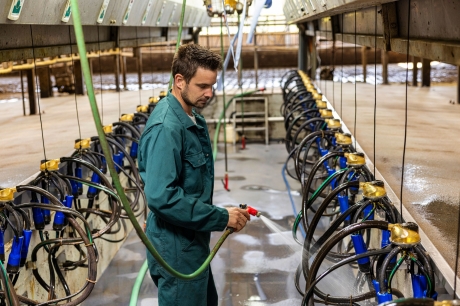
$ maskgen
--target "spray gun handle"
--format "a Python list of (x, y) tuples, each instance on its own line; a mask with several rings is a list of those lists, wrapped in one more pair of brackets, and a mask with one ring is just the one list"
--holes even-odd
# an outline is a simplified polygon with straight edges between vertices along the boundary
[(241, 204), (238, 206), (242, 209), (246, 209), (249, 214), (253, 216), (260, 217), (260, 215), (261, 215), (259, 211), (252, 207), (247, 205), (248, 204)]

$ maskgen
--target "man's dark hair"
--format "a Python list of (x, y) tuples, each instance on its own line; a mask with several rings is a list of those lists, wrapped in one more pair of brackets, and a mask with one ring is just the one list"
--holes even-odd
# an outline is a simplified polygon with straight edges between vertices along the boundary
[(199, 45), (195, 44), (186, 44), (181, 46), (180, 46), (178, 50), (173, 59), (172, 66), (172, 73), (174, 78), (176, 74), (181, 74), (184, 78), (187, 84), (189, 83), (191, 79), (195, 74), (199, 66), (200, 67), (209, 70), (215, 71), (221, 69), (222, 69), (222, 59), (220, 55), (214, 52)]

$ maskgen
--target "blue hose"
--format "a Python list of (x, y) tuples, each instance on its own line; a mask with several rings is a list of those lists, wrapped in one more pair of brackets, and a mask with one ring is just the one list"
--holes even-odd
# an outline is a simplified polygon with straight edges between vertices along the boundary
[[(297, 216), (297, 212), (294, 201), (292, 196), (291, 191), (290, 185), (286, 177), (286, 176), (285, 172), (287, 171), (286, 167), (287, 163), (285, 163), (282, 169), (282, 176), (285, 183), (290, 200), (292, 208), (294, 215), (295, 219)], [(303, 228), (302, 224), (299, 224), (302, 235), (305, 239), (306, 235), (306, 234)], [(305, 213), (304, 215), (304, 219), (306, 217)]]

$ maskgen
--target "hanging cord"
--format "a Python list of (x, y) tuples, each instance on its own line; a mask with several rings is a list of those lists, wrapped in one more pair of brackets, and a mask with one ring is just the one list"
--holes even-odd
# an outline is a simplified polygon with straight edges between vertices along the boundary
[[(226, 116), (224, 116), (223, 121), (223, 127), (224, 143), (224, 147), (225, 169), (225, 174), (224, 178), (223, 183), (225, 190), (230, 191), (229, 187), (228, 186), (228, 160), (227, 151), (226, 130)], [(221, 54), (222, 58), (224, 57), (223, 36), (223, 16), (221, 16), (220, 21), (220, 30)], [(222, 86), (223, 102), (223, 109), (225, 110), (226, 106), (225, 85), (224, 73), (222, 73), (222, 82), (223, 88)]]
[[(122, 117), (121, 116), (121, 89), (119, 85), (118, 87), (118, 114), (119, 112), (118, 118)], [(116, 79), (116, 84), (120, 82), (118, 72), (117, 75), (115, 77), (119, 79), (117, 81)], [(118, 65), (119, 65), (119, 63), (115, 64)], [(121, 50), (120, 48), (119, 50)], [(119, 58), (118, 59), (119, 61)]]
[[(142, 85), (140, 84), (144, 83), (142, 81), (142, 70), (140, 76), (140, 77), (138, 81), (139, 82), (138, 86), (139, 96), (139, 104), (142, 104)], [(139, 49), (139, 57), (137, 58), (138, 63), (140, 60), (141, 63), (142, 59), (142, 47), (138, 47)], [(138, 28), (136, 25), (136, 42), (138, 45)], [(138, 69), (142, 66), (140, 62), (140, 66), (139, 63), (138, 64)], [(121, 57), (121, 52), (120, 55)]]
[(377, 82), (376, 78), (377, 74), (376, 72), (377, 64), (377, 14), (377, 5), (375, 8), (375, 18), (374, 31), (375, 29), (374, 36), (374, 121), (373, 142), (373, 170), (374, 178), (375, 180), (376, 170), (376, 119), (377, 97)]
[(408, 2), (408, 14), (407, 18), (408, 22), (407, 27), (407, 37), (406, 60), (406, 73), (405, 96), (405, 114), (404, 137), (403, 153), (402, 162), (401, 177), (400, 200), (400, 210), (401, 222), (403, 219), (403, 213), (402, 209), (403, 197), (404, 175), (405, 165), (405, 159), (407, 139), (408, 117), (408, 76), (409, 68), (408, 70), (409, 56), (409, 51), (410, 29), (410, 16), (411, 4), (410, 0)]
[(460, 236), (460, 194), (459, 196), (459, 203), (458, 218), (458, 222), (456, 242), (456, 253), (455, 260), (454, 279), (454, 290), (452, 299), (455, 300), (456, 298), (457, 286), (457, 282), (458, 264), (460, 252), (460, 240), (459, 242)]
[[(328, 22), (326, 17), (326, 41), (326, 51), (325, 49), (326, 57), (328, 54)], [(325, 88), (325, 94), (327, 97), (327, 73), (329, 69), (329, 65), (328, 64), (327, 69), (325, 72), (324, 80)]]
[[(104, 113), (103, 94), (103, 84), (102, 73), (101, 56), (100, 37), (100, 27), (101, 26), (97, 25), (97, 29), (98, 45), (98, 50), (99, 54), (98, 58), (99, 68), (99, 72), (101, 88), (100, 91), (101, 89), (100, 95), (101, 93), (101, 121), (103, 122)], [(69, 30), (70, 32), (70, 27)]]
[[(241, 94), (241, 106), (242, 118), (241, 116), (242, 124), (242, 134), (241, 145), (241, 149), (245, 149), (246, 143), (246, 141), (244, 129), (245, 126), (244, 121), (244, 104), (243, 85), (243, 71), (242, 69), (243, 65), (241, 57), (239, 58), (238, 69), (241, 76), (239, 86)], [(240, 23), (240, 16), (238, 13), (238, 27)], [(242, 32), (241, 35), (243, 34)]]
[(355, 94), (354, 100), (355, 104), (354, 113), (354, 131), (353, 135), (354, 139), (354, 147), (356, 148), (357, 135), (356, 135), (357, 115), (357, 41), (356, 39), (357, 35), (357, 31), (356, 26), (357, 28), (356, 17), (356, 11), (355, 9), (354, 16), (354, 40), (355, 45), (354, 48), (355, 68), (355, 74), (354, 85), (355, 89), (354, 96)]
[(342, 25), (341, 30), (342, 34), (341, 49), (342, 56), (341, 61), (341, 80), (340, 85), (341, 83), (340, 90), (340, 117), (343, 118), (342, 109), (343, 111), (343, 72), (344, 54), (344, 31), (343, 33), (344, 25), (344, 14), (342, 14)]
[(154, 63), (152, 59), (153, 55), (152, 48), (153, 43), (151, 33), (151, 27), (149, 27), (149, 32), (150, 44), (149, 49), (150, 53), (149, 57), (151, 65), (151, 69), (152, 83), (152, 96), (154, 96)]
[[(331, 58), (332, 64), (332, 70), (334, 74), (335, 70), (335, 54), (336, 38), (333, 25), (332, 24), (332, 16), (331, 19), (331, 29), (333, 41), (332, 50), (331, 49), (332, 56), (332, 60)], [(332, 98), (333, 106), (334, 110), (336, 110), (335, 101), (335, 84), (334, 75), (333, 73), (332, 76)]]
[[(82, 139), (80, 123), (79, 116), (78, 106), (77, 99), (77, 95), (75, 89), (74, 91), (74, 98), (75, 102), (76, 116), (78, 125), (79, 135), (79, 139)], [(69, 41), (70, 53), (72, 65), (72, 67), (75, 67), (75, 65), (72, 52), (71, 30), (71, 29), (70, 25), (69, 28)], [(75, 68), (74, 70), (74, 80), (75, 78)], [(80, 154), (80, 158), (81, 156), (81, 150), (79, 150)]]
[[(182, 4), (180, 22), (178, 31), (178, 35), (176, 41), (176, 45), (175, 49), (177, 53), (177, 51), (181, 43), (182, 33), (183, 22), (185, 13), (186, 4), (186, 0), (184, 0)], [(172, 88), (173, 78), (172, 72), (171, 71), (170, 78), (168, 87), (168, 91)]]
[[(37, 96), (37, 100), (39, 115), (41, 131), (43, 149), (44, 157), (45, 160), (47, 160), (46, 153), (44, 136), (44, 132), (42, 118), (42, 116), (39, 93)], [(35, 56), (34, 43), (32, 25), (30, 25), (30, 31), (32, 48), (32, 52), (34, 64), (34, 68), (36, 87), (36, 92), (38, 92), (38, 88), (39, 86), (37, 70), (35, 62), (36, 60)], [(27, 85), (30, 86), (30, 84)], [(29, 99), (30, 101), (30, 96)]]

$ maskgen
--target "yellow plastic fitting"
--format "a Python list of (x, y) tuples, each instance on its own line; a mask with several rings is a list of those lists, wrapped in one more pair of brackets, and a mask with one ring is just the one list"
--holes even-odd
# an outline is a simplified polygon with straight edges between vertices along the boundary
[(332, 130), (337, 130), (341, 128), (341, 123), (340, 119), (328, 119), (324, 120), (327, 122), (327, 127)]
[(345, 153), (344, 155), (347, 159), (347, 166), (355, 167), (358, 166), (362, 166), (366, 164), (365, 158), (363, 153), (359, 152), (355, 152), (357, 153)]
[(139, 105), (136, 110), (138, 111), (136, 112), (143, 113), (147, 113), (148, 111), (148, 106), (146, 105)]
[(442, 301), (434, 301), (434, 306), (459, 306), (460, 304), (460, 300), (446, 300)]
[(316, 105), (318, 109), (327, 109), (327, 102), (325, 101), (320, 100), (316, 100)]
[(371, 200), (377, 200), (382, 198), (386, 196), (387, 194), (384, 185), (385, 184), (381, 181), (374, 181), (370, 182), (360, 182), (360, 188), (363, 192), (363, 197), (364, 197)]
[(58, 159), (52, 159), (54, 160), (49, 160), (45, 162), (40, 165), (40, 171), (58, 171), (59, 169), (60, 160)]
[(321, 93), (316, 93), (318, 92), (314, 93), (313, 94), (313, 99), (318, 100), (322, 100), (323, 96)]
[(90, 148), (91, 139), (89, 138), (85, 139), (79, 139), (75, 141), (75, 143), (74, 148), (78, 150), (79, 149), (86, 149)]
[(14, 200), (14, 193), (16, 192), (16, 188), (7, 188), (0, 190), (0, 202), (9, 202)]
[(335, 136), (337, 144), (345, 146), (348, 146), (352, 144), (352, 142), (351, 135), (347, 133), (335, 133)]
[(160, 100), (161, 99), (167, 96), (167, 91), (161, 91), (159, 95)]
[(321, 114), (321, 118), (330, 119), (334, 119), (333, 114), (331, 109), (320, 109), (319, 112)]
[(103, 130), (105, 134), (108, 134), (112, 133), (113, 129), (113, 126), (110, 124), (111, 125), (107, 125), (103, 127)]
[(160, 99), (161, 98), (154, 96), (156, 97), (149, 97), (149, 103), (158, 103)]
[(120, 117), (120, 121), (125, 122), (132, 122), (134, 118), (134, 114), (125, 114)]
[(396, 224), (389, 224), (387, 229), (391, 232), (390, 241), (395, 244), (404, 247), (410, 247), (418, 244), (421, 242), (421, 238), (418, 232), (418, 224), (411, 222), (406, 223)]

